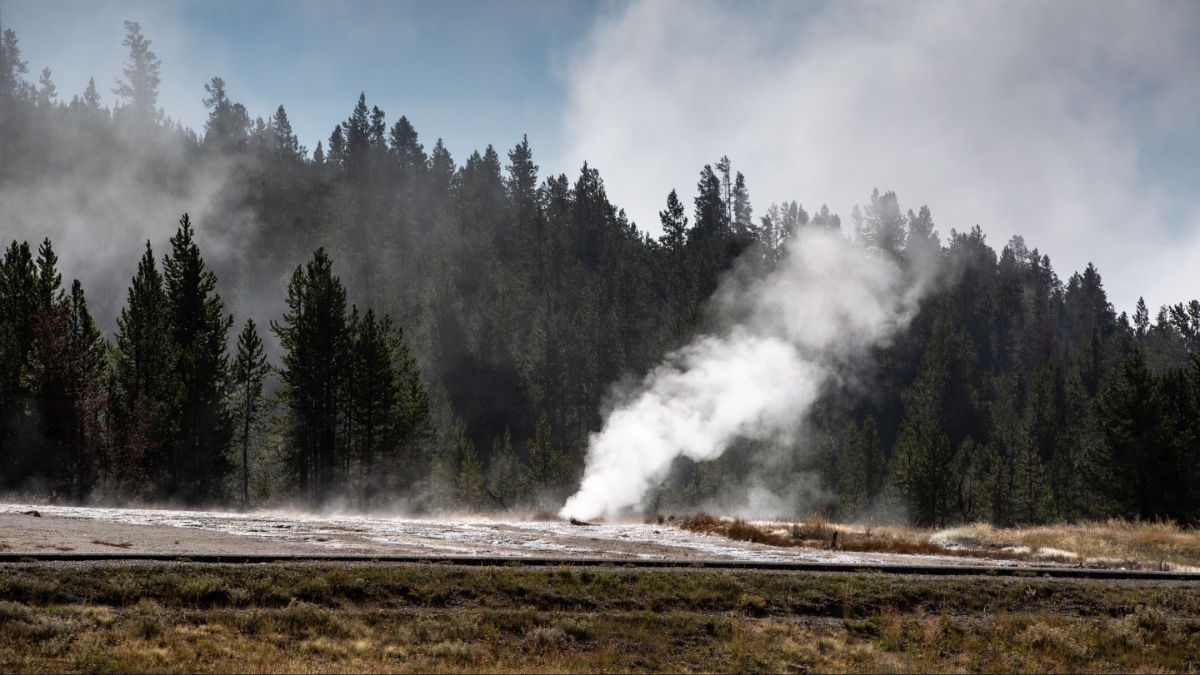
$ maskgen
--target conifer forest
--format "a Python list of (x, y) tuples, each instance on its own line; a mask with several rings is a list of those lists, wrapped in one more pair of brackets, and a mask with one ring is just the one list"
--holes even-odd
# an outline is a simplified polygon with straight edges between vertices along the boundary
[[(665, 192), (654, 237), (609, 200), (601, 174), (585, 162), (576, 175), (542, 175), (529, 142), (453, 158), (440, 139), (423, 138), (408, 120), (359, 96), (312, 151), (300, 145), (283, 106), (261, 117), (231, 99), (220, 76), (198, 91), (210, 113), (203, 129), (185, 128), (158, 106), (160, 62), (138, 23), (125, 22), (128, 61), (115, 89), (93, 83), (78, 96), (58, 92), (49, 69), (31, 75), (13, 30), (0, 26), (0, 200), (18, 200), (33, 186), (61, 180), (63, 202), (95, 175), (131, 172), (141, 192), (180, 204), (155, 237), (121, 253), (129, 267), (98, 272), (59, 265), (63, 241), (13, 238), (21, 222), (0, 222), (0, 492), (68, 503), (151, 503), (237, 508), (289, 505), (421, 513), (554, 512), (580, 486), (590, 441), (623, 389), (723, 320), (712, 303), (726, 277), (767, 275), (805, 228), (833, 231), (929, 282), (909, 322), (823, 383), (815, 406), (795, 422), (801, 432), (781, 442), (740, 441), (714, 461), (679, 458), (647, 494), (647, 513), (718, 511), (757, 485), (786, 496), (795, 516), (821, 510), (838, 519), (901, 520), (928, 527), (982, 521), (1001, 526), (1119, 517), (1195, 524), (1200, 516), (1200, 301), (1116, 312), (1095, 267), (1059, 273), (1031, 241), (988, 242), (981, 228), (939, 231), (932, 206), (908, 205), (884, 186), (863, 185), (863, 203), (848, 214), (832, 214), (819, 200), (751, 205), (752, 186), (726, 156), (697, 168), (695, 187)], [(223, 177), (216, 206), (190, 212), (186, 198), (214, 174)], [(99, 211), (70, 236), (83, 238), (122, 228)], [(76, 279), (122, 279), (118, 293)], [(20, 219), (20, 203), (10, 202), (5, 218)]]

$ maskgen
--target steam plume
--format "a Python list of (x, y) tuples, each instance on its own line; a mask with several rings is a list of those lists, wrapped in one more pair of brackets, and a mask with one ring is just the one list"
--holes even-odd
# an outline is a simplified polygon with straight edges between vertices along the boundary
[(718, 458), (736, 439), (789, 439), (818, 395), (823, 382), (837, 371), (835, 367), (888, 337), (909, 320), (922, 284), (912, 282), (889, 257), (853, 245), (836, 232), (805, 228), (789, 241), (789, 251), (772, 273), (746, 285), (728, 281), (717, 296), (717, 310), (732, 319), (728, 328), (715, 334), (705, 335), (673, 354), (647, 376), (633, 395), (609, 414), (601, 431), (591, 435), (583, 483), (559, 513), (564, 517), (589, 518), (617, 516), (637, 508), (652, 485), (664, 478), (673, 460), (680, 456), (699, 461)]

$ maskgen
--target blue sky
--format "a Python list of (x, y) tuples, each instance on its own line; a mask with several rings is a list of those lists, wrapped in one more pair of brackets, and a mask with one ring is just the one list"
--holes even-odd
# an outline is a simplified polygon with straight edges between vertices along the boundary
[(0, 7), (0, 21), (16, 30), (32, 78), (48, 65), (60, 93), (67, 98), (82, 91), (92, 76), (107, 105), (115, 101), (111, 91), (125, 59), (123, 20), (137, 20), (162, 62), (160, 105), (173, 117), (201, 132), (206, 115), (203, 85), (216, 75), (226, 80), (229, 97), (246, 105), (253, 116), (269, 117), (278, 105), (284, 105), (299, 136), (310, 151), (347, 117), (361, 92), (388, 114), (389, 123), (406, 114), (429, 149), (441, 136), (458, 162), (492, 142), (503, 153), (527, 133), (536, 150), (549, 156), (561, 146), (559, 118), (566, 93), (561, 81), (567, 59), (601, 9), (597, 3), (542, 0), (504, 3), (456, 0), (436, 3), (191, 0), (150, 2), (95, 0), (5, 0)]
[(17, 32), (33, 78), (46, 65), (64, 98), (80, 93), (93, 75), (107, 104), (125, 57), (122, 20), (138, 20), (162, 62), (161, 107), (198, 131), (206, 116), (203, 85), (214, 75), (225, 79), (229, 96), (265, 118), (282, 103), (309, 151), (349, 114), (361, 90), (393, 120), (408, 115), (428, 149), (441, 136), (458, 162), (491, 143), (503, 154), (527, 133), (543, 175), (577, 172), (584, 159), (599, 169), (613, 200), (644, 230), (657, 231), (657, 214), (673, 187), (690, 202), (700, 167), (727, 154), (746, 177), (757, 216), (775, 202), (797, 200), (811, 211), (825, 204), (844, 218), (876, 188), (896, 191), (904, 209), (929, 204), (941, 236), (979, 224), (997, 250), (1015, 234), (1050, 257), (1061, 278), (1095, 262), (1118, 311), (1130, 311), (1140, 295), (1153, 307), (1200, 297), (1200, 3), (1183, 0), (1009, 0), (916, 0), (906, 3), (691, 0), (484, 2), (0, 0), (0, 21)]

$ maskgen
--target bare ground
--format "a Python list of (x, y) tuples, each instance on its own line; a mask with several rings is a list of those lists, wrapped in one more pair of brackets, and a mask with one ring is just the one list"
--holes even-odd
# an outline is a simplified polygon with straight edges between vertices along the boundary
[(238, 555), (357, 555), (551, 557), (627, 560), (637, 559), (779, 561), (839, 563), (858, 565), (919, 564), (1023, 566), (1031, 563), (1017, 560), (968, 558), (957, 556), (860, 553), (809, 547), (785, 548), (687, 531), (668, 525), (629, 523), (578, 525), (556, 520), (497, 520), (478, 518), (431, 519), (354, 515), (319, 515), (277, 512), (230, 513), (226, 512), (70, 507), (0, 503), (0, 552), (11, 554), (55, 552)]

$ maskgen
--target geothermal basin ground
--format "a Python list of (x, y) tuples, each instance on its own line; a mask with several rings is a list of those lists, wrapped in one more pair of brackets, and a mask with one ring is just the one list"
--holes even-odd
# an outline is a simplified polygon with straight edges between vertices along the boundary
[[(75, 507), (0, 503), (0, 554), (13, 555), (75, 554), (162, 555), (240, 555), (298, 557), (370, 556), (539, 559), (637, 561), (736, 561), (748, 563), (815, 563), (857, 566), (918, 565), (983, 565), (1001, 567), (1031, 566), (1032, 562), (981, 549), (964, 558), (961, 544), (947, 543), (946, 555), (853, 552), (816, 547), (780, 547), (681, 529), (670, 523), (603, 523), (584, 525), (558, 520), (490, 519), (466, 517), (421, 519), (364, 515), (320, 515), (280, 512), (243, 513), (154, 509)], [(1038, 560), (1038, 567), (1065, 564)]]

